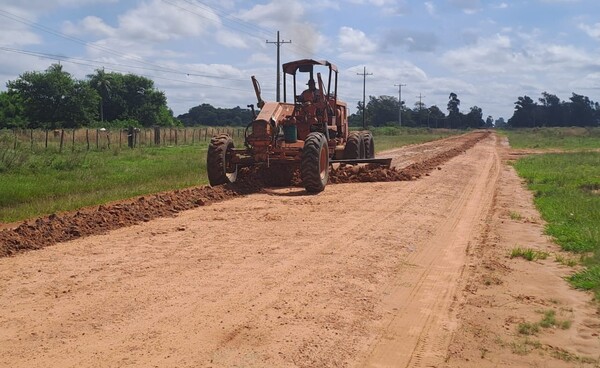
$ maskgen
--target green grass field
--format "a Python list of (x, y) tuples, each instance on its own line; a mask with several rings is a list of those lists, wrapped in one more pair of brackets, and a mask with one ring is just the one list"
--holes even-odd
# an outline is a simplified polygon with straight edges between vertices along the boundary
[[(598, 301), (600, 298), (600, 152), (580, 152), (584, 150), (600, 148), (600, 143), (594, 134), (574, 140), (555, 140), (554, 144), (547, 133), (537, 134), (544, 137), (534, 141), (543, 142), (544, 148), (561, 148), (573, 150), (573, 153), (532, 155), (518, 160), (514, 165), (520, 175), (527, 180), (529, 188), (535, 193), (535, 203), (547, 223), (546, 232), (555, 238), (557, 242), (563, 249), (580, 254), (585, 269), (573, 275), (569, 280), (575, 287), (594, 291)], [(531, 137), (531, 131), (523, 131), (524, 136), (515, 139), (520, 142), (526, 141), (525, 137)], [(520, 131), (513, 131), (508, 134), (512, 146), (512, 137), (518, 137)], [(552, 135), (558, 132), (552, 129)]]
[[(6, 223), (64, 211), (74, 210), (80, 208), (157, 192), (207, 184), (206, 167), (207, 143), (203, 141), (192, 145), (112, 149), (86, 151), (81, 148), (73, 152), (69, 149), (59, 154), (56, 149), (47, 149), (39, 148), (32, 151), (27, 148), (14, 150), (9, 140), (7, 145), (0, 145), (0, 222)], [(413, 143), (417, 143), (442, 138), (451, 133), (440, 131), (436, 132), (423, 129), (395, 129), (383, 128), (374, 132), (376, 145), (378, 151)], [(236, 147), (243, 147), (243, 138), (235, 136)]]
[(537, 128), (527, 129), (505, 130), (501, 133), (508, 136), (512, 148), (549, 149), (576, 150), (587, 150), (600, 148), (600, 128), (585, 128), (574, 127), (570, 128)]

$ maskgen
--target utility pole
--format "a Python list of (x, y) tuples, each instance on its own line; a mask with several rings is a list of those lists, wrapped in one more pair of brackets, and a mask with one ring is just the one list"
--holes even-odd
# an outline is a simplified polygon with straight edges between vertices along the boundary
[(280, 40), (280, 33), (281, 32), (277, 31), (277, 41), (270, 41), (266, 40), (267, 45), (268, 44), (276, 44), (277, 48), (277, 76), (276, 81), (277, 85), (276, 92), (276, 101), (280, 103), (280, 87), (281, 83), (280, 78), (281, 78), (280, 65), (281, 65), (280, 60), (280, 48), (281, 44), (290, 43), (293, 41), (289, 40), (291, 41), (286, 41)]
[(366, 73), (366, 67), (364, 67), (364, 69), (363, 73), (357, 73), (357, 75), (362, 75), (363, 77), (363, 111), (362, 115), (363, 129), (366, 129), (365, 113), (366, 109), (365, 101), (366, 97), (366, 76), (369, 75), (374, 75), (371, 73)]
[(421, 112), (423, 104), (422, 103), (422, 98), (426, 97), (427, 96), (423, 96), (420, 92), (419, 96), (415, 96), (419, 98), (419, 125), (421, 125)]
[(396, 85), (394, 85), (399, 87), (399, 126), (402, 126), (402, 122), (401, 115), (402, 107), (401, 90), (402, 86), (406, 86), (406, 84), (401, 84), (401, 83)]

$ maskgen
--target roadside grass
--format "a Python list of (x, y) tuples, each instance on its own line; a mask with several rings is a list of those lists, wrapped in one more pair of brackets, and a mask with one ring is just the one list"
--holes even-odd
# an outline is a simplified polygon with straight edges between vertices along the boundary
[(516, 258), (518, 257), (523, 258), (529, 261), (532, 261), (540, 259), (542, 260), (547, 258), (549, 254), (547, 252), (539, 251), (529, 248), (525, 248), (517, 247), (512, 249), (510, 254), (510, 258)]
[(579, 128), (581, 127), (560, 128), (531, 128), (508, 130), (502, 130), (501, 133), (507, 135), (509, 139), (511, 147), (514, 148), (547, 149), (551, 148), (569, 150), (577, 150), (596, 149), (600, 148), (600, 128)]
[[(78, 151), (59, 154), (47, 151), (35, 152), (20, 151), (7, 153), (7, 149), (0, 151), (0, 222), (10, 222), (62, 211), (66, 211), (146, 194), (203, 184), (207, 182), (205, 173), (206, 145), (190, 146), (160, 147), (99, 151)], [(15, 160), (11, 158), (7, 166), (6, 159), (8, 155), (19, 157)]]
[(578, 153), (533, 155), (518, 160), (514, 165), (520, 176), (527, 180), (529, 188), (534, 192), (536, 205), (547, 223), (546, 232), (555, 238), (558, 244), (565, 250), (577, 253), (582, 256), (582, 264), (587, 268), (567, 278), (574, 287), (594, 291), (596, 299), (600, 301), (600, 225), (600, 194), (596, 188), (600, 188), (600, 152), (579, 152)]
[[(127, 148), (117, 148), (86, 151), (81, 147), (66, 149), (60, 154), (55, 146), (46, 149), (25, 147), (14, 149), (12, 136), (0, 134), (0, 223), (8, 223), (58, 212), (74, 210), (81, 208), (153, 193), (207, 184), (206, 165), (207, 141), (199, 140), (193, 145)], [(409, 144), (434, 140), (463, 132), (409, 128), (374, 128), (376, 147), (378, 151)], [(243, 147), (243, 136), (236, 134), (234, 140), (236, 147)]]

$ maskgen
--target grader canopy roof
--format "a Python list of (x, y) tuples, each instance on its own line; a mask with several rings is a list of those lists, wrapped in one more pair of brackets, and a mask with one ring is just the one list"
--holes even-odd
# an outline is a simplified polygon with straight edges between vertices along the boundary
[[(288, 74), (295, 75), (300, 68), (300, 72), (306, 72), (311, 71), (314, 65), (319, 65), (328, 67), (335, 72), (337, 72), (337, 67), (333, 64), (325, 60), (303, 59), (283, 64), (283, 69), (284, 73)], [(309, 70), (302, 70), (305, 68), (309, 68)]]

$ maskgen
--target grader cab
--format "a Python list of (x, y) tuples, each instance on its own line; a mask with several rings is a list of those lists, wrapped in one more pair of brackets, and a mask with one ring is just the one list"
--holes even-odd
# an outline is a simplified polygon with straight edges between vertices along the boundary
[[(327, 61), (304, 59), (283, 64), (284, 79), (283, 86), (284, 102), (267, 102), (263, 101), (259, 84), (255, 77), (251, 77), (258, 102), (257, 106), (260, 110), (253, 120), (246, 128), (244, 148), (235, 148), (232, 137), (224, 134), (213, 137), (209, 145), (207, 160), (207, 168), (209, 181), (212, 186), (235, 182), (239, 168), (248, 166), (261, 165), (266, 169), (274, 184), (284, 186), (291, 182), (294, 171), (299, 168), (302, 184), (307, 191), (313, 193), (321, 192), (326, 186), (329, 176), (330, 164), (335, 162), (346, 163), (369, 163), (389, 166), (391, 159), (374, 159), (374, 146), (373, 135), (368, 131), (349, 131), (347, 116), (347, 104), (338, 99), (337, 89), (338, 83), (338, 71), (336, 66)], [(308, 87), (303, 91), (299, 91), (299, 85), (305, 83)], [(326, 72), (326, 85), (323, 80), (321, 70)], [(288, 79), (292, 82), (291, 91), (288, 90)], [(292, 98), (288, 101), (288, 91)]]

